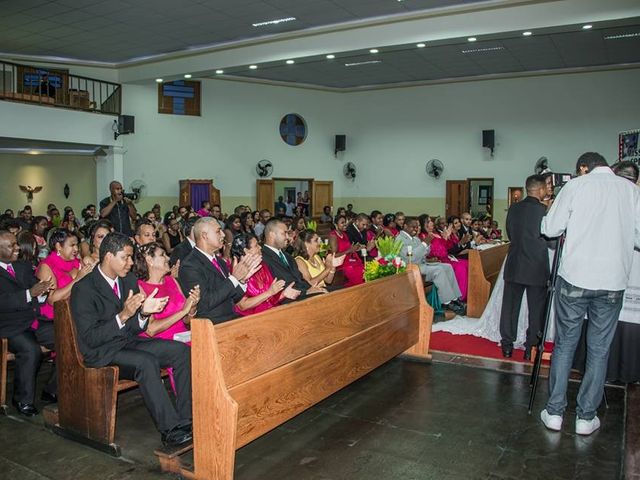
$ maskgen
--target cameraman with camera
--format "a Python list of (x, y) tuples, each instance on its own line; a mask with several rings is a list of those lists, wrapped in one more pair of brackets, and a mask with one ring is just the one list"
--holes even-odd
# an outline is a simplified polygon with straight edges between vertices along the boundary
[(546, 407), (541, 413), (541, 419), (548, 429), (557, 431), (561, 429), (564, 411), (567, 405), (566, 392), (574, 354), (581, 334), (584, 318), (588, 316), (586, 366), (577, 397), (575, 432), (581, 435), (589, 435), (601, 426), (596, 413), (603, 397), (608, 357), (631, 268), (634, 245), (640, 246), (640, 190), (630, 182), (614, 174), (603, 157), (599, 153), (588, 152), (579, 157), (576, 167), (577, 178), (572, 179), (562, 188), (541, 224), (541, 233), (550, 238), (565, 234), (565, 242), (556, 284), (555, 307), (556, 332), (549, 381), (550, 394)]
[(125, 234), (129, 237), (133, 237), (134, 233), (131, 224), (136, 218), (137, 212), (132, 200), (125, 194), (121, 183), (114, 180), (109, 184), (109, 188), (111, 195), (100, 202), (100, 217), (107, 219), (112, 223), (115, 231)]

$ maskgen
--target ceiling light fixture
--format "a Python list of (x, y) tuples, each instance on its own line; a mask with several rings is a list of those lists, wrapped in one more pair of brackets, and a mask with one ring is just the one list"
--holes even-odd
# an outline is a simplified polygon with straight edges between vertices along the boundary
[(370, 49), (369, 52), (373, 54), (375, 54), (379, 53), (379, 50), (374, 48), (372, 49)]
[(367, 61), (351, 63), (345, 63), (344, 66), (347, 67), (357, 66), (364, 65), (382, 63), (382, 61), (380, 60), (373, 60), (371, 61)]
[(604, 39), (608, 40), (619, 39), (627, 38), (640, 37), (640, 32), (635, 32), (633, 33), (621, 34), (605, 36)]
[(583, 25), (582, 28), (584, 30), (588, 30), (593, 28), (593, 25), (589, 24), (585, 25)]
[(224, 73), (224, 70), (220, 69), (216, 70), (215, 73), (219, 75)]
[(466, 54), (471, 53), (487, 52), (492, 51), (504, 50), (504, 46), (500, 46), (496, 47), (490, 47), (473, 49), (463, 50), (462, 49), (462, 53)]
[(291, 59), (290, 60), (286, 60), (286, 64), (289, 64), (290, 65), (295, 63), (295, 61)]
[(475, 37), (469, 37), (467, 38), (468, 42), (474, 42), (478, 39)]
[(258, 68), (258, 66), (256, 65), (251, 65), (250, 64), (249, 69), (254, 70)]
[(333, 54), (330, 54), (326, 55), (326, 58), (329, 59), (334, 59), (335, 57), (335, 55)]
[(252, 24), (253, 27), (258, 27), (272, 25), (277, 25), (281, 23), (291, 22), (296, 20), (296, 17), (285, 17), (287, 18), (283, 18), (272, 20), (255, 23)]
[(163, 79), (161, 78), (156, 78), (155, 82), (156, 81), (158, 83), (162, 83), (163, 81)]
[(530, 31), (526, 31), (521, 34), (524, 36), (531, 36), (532, 34), (532, 32)]
[(185, 74), (184, 77), (185, 79), (189, 79), (193, 77), (192, 76), (191, 74)]
[(420, 43), (416, 44), (417, 49), (418, 48), (422, 48), (426, 47), (426, 44), (424, 43)]

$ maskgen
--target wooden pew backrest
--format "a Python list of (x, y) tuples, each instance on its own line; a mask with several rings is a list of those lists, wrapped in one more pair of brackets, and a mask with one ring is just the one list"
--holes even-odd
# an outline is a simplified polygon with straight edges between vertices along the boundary
[(492, 290), (496, 282), (503, 263), (509, 248), (509, 244), (504, 244), (483, 250), (469, 250), (469, 271), (467, 309), (467, 316), (475, 318), (479, 318), (482, 314), (488, 302)]

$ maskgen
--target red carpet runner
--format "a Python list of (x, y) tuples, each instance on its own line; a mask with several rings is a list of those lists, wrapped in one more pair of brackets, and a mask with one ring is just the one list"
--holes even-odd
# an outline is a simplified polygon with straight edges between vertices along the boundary
[[(509, 359), (503, 359), (502, 352), (500, 346), (496, 343), (486, 339), (469, 335), (456, 335), (446, 332), (433, 332), (431, 336), (430, 345), (430, 350), (487, 358), (513, 361), (524, 362), (523, 356), (524, 350), (513, 350), (513, 356)], [(550, 352), (553, 344), (548, 342), (545, 346), (545, 352)]]

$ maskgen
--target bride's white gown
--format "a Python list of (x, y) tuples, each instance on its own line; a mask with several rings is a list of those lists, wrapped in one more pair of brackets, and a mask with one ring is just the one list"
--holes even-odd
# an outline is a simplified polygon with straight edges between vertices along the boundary
[[(471, 335), (487, 339), (499, 343), (501, 339), (500, 330), (500, 318), (504, 286), (503, 274), (506, 258), (505, 259), (488, 303), (480, 319), (463, 316), (459, 316), (449, 321), (445, 321), (433, 324), (432, 332), (443, 331), (458, 335)], [(526, 331), (528, 323), (528, 308), (526, 294), (524, 294), (518, 319), (517, 338), (513, 345), (517, 348), (524, 348), (526, 337)], [(547, 341), (552, 341), (554, 333), (553, 308), (551, 309), (550, 327), (547, 336)], [(552, 263), (554, 252), (549, 250), (550, 263)]]

